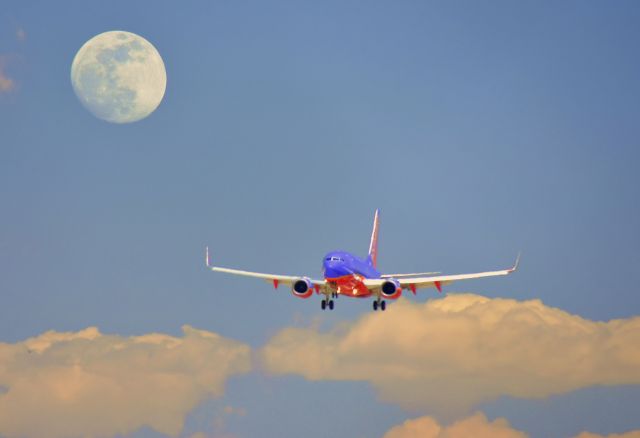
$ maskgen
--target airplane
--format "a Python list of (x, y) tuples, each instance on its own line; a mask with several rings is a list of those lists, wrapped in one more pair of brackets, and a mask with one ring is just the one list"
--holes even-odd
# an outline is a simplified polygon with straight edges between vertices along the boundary
[(295, 276), (261, 273), (221, 267), (211, 265), (208, 246), (205, 253), (207, 267), (213, 271), (262, 279), (272, 283), (276, 290), (280, 284), (290, 287), (293, 295), (300, 298), (310, 298), (314, 293), (324, 295), (321, 304), (321, 309), (334, 310), (334, 300), (341, 296), (357, 298), (366, 298), (373, 297), (373, 311), (386, 309), (386, 300), (394, 300), (399, 298), (404, 290), (410, 290), (415, 296), (417, 289), (434, 287), (441, 293), (442, 287), (455, 281), (487, 277), (507, 275), (517, 270), (520, 258), (519, 253), (512, 268), (500, 270), (468, 274), (442, 275), (438, 272), (431, 272), (400, 274), (383, 274), (377, 269), (378, 249), (379, 213), (377, 209), (374, 216), (373, 226), (367, 258), (362, 259), (346, 251), (333, 251), (326, 254), (323, 260), (323, 280), (315, 279), (304, 276)]

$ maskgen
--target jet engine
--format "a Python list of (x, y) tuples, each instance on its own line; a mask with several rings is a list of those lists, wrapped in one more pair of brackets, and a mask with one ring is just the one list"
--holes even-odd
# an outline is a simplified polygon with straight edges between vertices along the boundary
[(308, 298), (312, 295), (313, 291), (313, 285), (311, 281), (307, 278), (301, 278), (296, 280), (292, 284), (292, 291), (293, 295), (302, 298)]
[(402, 291), (402, 287), (398, 281), (392, 278), (390, 278), (382, 283), (381, 288), (381, 292), (382, 296), (388, 299), (396, 299), (400, 297)]

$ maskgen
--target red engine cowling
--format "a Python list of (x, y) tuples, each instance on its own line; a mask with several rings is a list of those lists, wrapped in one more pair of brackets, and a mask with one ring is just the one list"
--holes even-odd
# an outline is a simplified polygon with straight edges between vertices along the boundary
[(400, 297), (402, 292), (402, 288), (399, 282), (393, 278), (389, 278), (382, 284), (381, 289), (381, 294), (384, 298), (389, 299), (396, 299)]
[(294, 296), (301, 298), (308, 298), (312, 295), (313, 291), (313, 285), (311, 281), (307, 278), (300, 278), (292, 283), (292, 292)]

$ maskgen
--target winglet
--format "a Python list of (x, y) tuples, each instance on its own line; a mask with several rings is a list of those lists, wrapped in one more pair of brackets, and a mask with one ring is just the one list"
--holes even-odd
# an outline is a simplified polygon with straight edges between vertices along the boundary
[(210, 264), (209, 249), (207, 245), (206, 250), (205, 258), (206, 266), (210, 268), (211, 267)]
[(511, 272), (513, 272), (517, 270), (519, 265), (521, 255), (521, 251), (519, 251), (516, 259), (514, 265), (508, 270)]

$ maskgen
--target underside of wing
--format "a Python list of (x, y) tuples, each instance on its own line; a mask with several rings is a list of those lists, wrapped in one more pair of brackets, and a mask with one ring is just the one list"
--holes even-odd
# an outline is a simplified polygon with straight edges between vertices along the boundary
[(296, 282), (301, 281), (308, 283), (308, 286), (318, 290), (324, 290), (325, 284), (325, 280), (317, 280), (302, 276), (296, 276), (264, 273), (214, 266), (210, 264), (209, 252), (207, 247), (206, 252), (206, 266), (214, 272), (220, 272), (234, 275), (257, 278), (272, 283), (276, 289), (281, 284), (294, 287), (293, 286)]
[(455, 281), (465, 280), (488, 277), (507, 275), (517, 270), (519, 264), (520, 254), (512, 267), (507, 269), (466, 274), (444, 275), (412, 276), (409, 274), (405, 276), (401, 275), (393, 277), (389, 276), (384, 276), (379, 279), (369, 279), (365, 280), (365, 285), (372, 290), (376, 290), (382, 288), (384, 284), (392, 279), (398, 283), (402, 289), (409, 289), (415, 294), (416, 289), (433, 287), (441, 291), (442, 286), (447, 285)]
[(439, 274), (442, 272), (436, 271), (432, 272), (413, 273), (391, 274), (385, 274), (381, 275), (381, 278), (393, 278), (412, 277), (426, 276)]
[(292, 284), (293, 282), (301, 277), (285, 275), (262, 273), (228, 268), (215, 266), (208, 266), (213, 271), (226, 273), (234, 275), (257, 278), (262, 279), (266, 281), (276, 281), (281, 284)]

